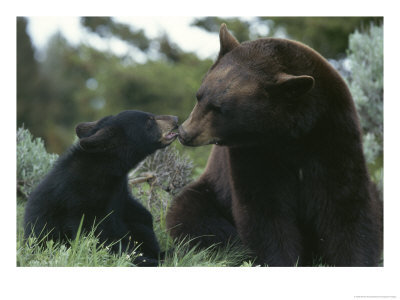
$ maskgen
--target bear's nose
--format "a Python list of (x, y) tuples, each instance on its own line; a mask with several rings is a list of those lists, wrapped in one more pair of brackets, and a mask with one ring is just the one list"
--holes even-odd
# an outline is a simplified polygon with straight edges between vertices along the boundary
[(188, 137), (188, 135), (185, 130), (184, 130), (182, 126), (179, 126), (178, 131), (178, 138), (181, 143), (181, 144), (190, 146), (189, 145), (192, 140), (192, 138)]

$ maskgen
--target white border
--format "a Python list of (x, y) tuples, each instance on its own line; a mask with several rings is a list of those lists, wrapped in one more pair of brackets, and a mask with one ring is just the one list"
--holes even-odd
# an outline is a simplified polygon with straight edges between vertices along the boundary
[[(1, 183), (6, 192), (2, 194), (3, 209), (0, 226), (2, 235), (0, 249), (2, 294), (9, 298), (55, 299), (114, 299), (118, 297), (153, 299), (217, 299), (352, 299), (356, 296), (400, 296), (398, 284), (399, 270), (398, 220), (399, 208), (398, 186), (399, 154), (398, 131), (399, 99), (397, 86), (399, 65), (398, 51), (399, 47), (398, 38), (399, 21), (395, 2), (357, 1), (255, 1), (251, 0), (238, 2), (216, 1), (139, 1), (87, 1), (27, 1), (15, 1), (4, 6), (1, 21), (1, 58), (3, 62), (1, 71), (2, 105), (1, 129), (3, 133), (1, 159)], [(365, 16), (372, 15), (385, 17), (385, 163), (385, 267), (381, 268), (156, 268), (143, 269), (135, 268), (15, 268), (15, 131), (16, 127), (15, 78), (16, 51), (15, 44), (16, 15), (68, 16), (85, 15), (177, 15), (262, 16)]]

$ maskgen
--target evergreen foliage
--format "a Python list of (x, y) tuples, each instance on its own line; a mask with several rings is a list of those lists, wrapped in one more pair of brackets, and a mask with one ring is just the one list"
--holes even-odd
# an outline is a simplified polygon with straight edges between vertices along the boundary
[(220, 17), (201, 17), (193, 21), (192, 25), (202, 28), (210, 32), (219, 32), (219, 27), (221, 23), (226, 23), (229, 29), (237, 39), (241, 42), (258, 38), (269, 37), (281, 37), (297, 40), (310, 46), (327, 58), (336, 59), (344, 56), (348, 45), (348, 37), (355, 29), (367, 27), (370, 23), (381, 24), (383, 20), (381, 17), (258, 17), (251, 21), (245, 21), (237, 17), (222, 18)]

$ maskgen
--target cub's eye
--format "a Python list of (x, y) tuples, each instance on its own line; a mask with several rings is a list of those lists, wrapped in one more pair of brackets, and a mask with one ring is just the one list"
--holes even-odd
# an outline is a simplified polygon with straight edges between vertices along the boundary
[(154, 117), (149, 117), (146, 121), (146, 128), (151, 128), (153, 125), (155, 120)]

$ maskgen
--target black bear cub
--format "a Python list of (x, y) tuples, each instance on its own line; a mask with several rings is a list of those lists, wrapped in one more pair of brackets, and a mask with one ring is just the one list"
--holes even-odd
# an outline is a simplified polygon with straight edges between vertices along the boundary
[(167, 146), (174, 141), (177, 135), (173, 130), (178, 126), (177, 116), (159, 116), (139, 111), (123, 111), (117, 115), (105, 117), (98, 121), (81, 123), (75, 128), (79, 141), (70, 148), (64, 155), (59, 158), (54, 167), (28, 198), (24, 219), (25, 235), (26, 239), (33, 233), (36, 237), (48, 234), (48, 238), (63, 241), (74, 239), (83, 216), (83, 231), (90, 231), (94, 223), (98, 224), (96, 231), (100, 242), (112, 243), (111, 250), (115, 253), (122, 251), (130, 251), (135, 247), (134, 241), (140, 245), (139, 250), (144, 255), (133, 263), (141, 265), (157, 265), (160, 249), (153, 230), (152, 216), (131, 194), (128, 187), (127, 173), (147, 156), (159, 149)]

